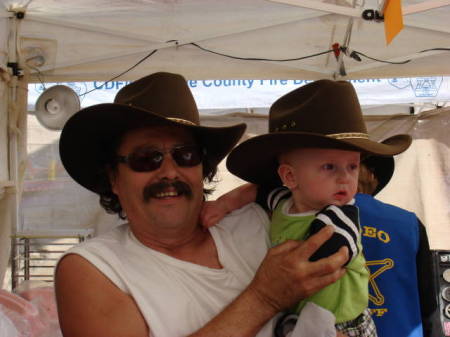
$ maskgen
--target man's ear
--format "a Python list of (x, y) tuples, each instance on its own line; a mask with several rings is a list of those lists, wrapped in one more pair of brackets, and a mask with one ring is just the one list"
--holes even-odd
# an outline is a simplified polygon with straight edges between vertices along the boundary
[(279, 176), (283, 183), (283, 185), (290, 189), (294, 189), (297, 185), (296, 177), (294, 173), (294, 169), (291, 165), (287, 164), (280, 164), (278, 168), (278, 172)]

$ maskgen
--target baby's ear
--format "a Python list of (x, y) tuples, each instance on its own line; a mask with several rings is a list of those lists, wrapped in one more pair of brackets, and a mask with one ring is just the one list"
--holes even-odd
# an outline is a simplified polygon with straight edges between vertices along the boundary
[(287, 164), (280, 164), (278, 168), (278, 173), (280, 178), (283, 183), (283, 185), (290, 189), (294, 189), (297, 185), (296, 177), (294, 173), (294, 169), (291, 165)]

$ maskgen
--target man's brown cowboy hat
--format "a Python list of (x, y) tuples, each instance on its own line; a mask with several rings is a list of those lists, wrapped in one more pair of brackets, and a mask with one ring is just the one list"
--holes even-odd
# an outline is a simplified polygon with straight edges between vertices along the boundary
[(142, 78), (122, 88), (117, 94), (113, 103), (99, 104), (82, 109), (71, 117), (64, 126), (60, 139), (60, 154), (62, 163), (71, 177), (82, 186), (94, 192), (101, 192), (98, 184), (99, 176), (108, 160), (106, 157), (114, 143), (127, 131), (134, 128), (145, 126), (163, 125), (180, 126), (189, 129), (204, 148), (209, 159), (214, 163), (218, 164), (236, 144), (244, 132), (246, 125), (241, 124), (225, 127), (208, 127), (199, 125), (199, 113), (194, 99), (185, 79), (181, 75), (159, 72)]
[(229, 155), (227, 161), (227, 166), (230, 172), (247, 181), (258, 184), (281, 184), (277, 174), (278, 156), (282, 153), (294, 148), (305, 147), (331, 148), (357, 151), (371, 155), (391, 156), (402, 152), (408, 148), (412, 138), (408, 135), (397, 135), (389, 138), (382, 143), (370, 140), (366, 128), (357, 95), (351, 83), (344, 81), (319, 80), (298, 88), (275, 101), (269, 110), (269, 133), (251, 138), (237, 146)]

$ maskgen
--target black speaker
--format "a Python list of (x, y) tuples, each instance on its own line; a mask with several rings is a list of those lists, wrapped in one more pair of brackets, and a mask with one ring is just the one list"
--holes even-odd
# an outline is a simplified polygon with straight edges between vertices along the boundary
[(435, 281), (437, 294), (434, 294), (437, 298), (438, 307), (434, 318), (433, 337), (450, 336), (450, 251), (444, 250), (432, 250), (435, 272)]

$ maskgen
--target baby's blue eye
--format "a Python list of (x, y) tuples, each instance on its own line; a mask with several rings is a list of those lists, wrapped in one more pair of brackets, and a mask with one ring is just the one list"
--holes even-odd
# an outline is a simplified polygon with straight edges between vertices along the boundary
[(328, 170), (332, 170), (336, 167), (332, 164), (324, 164), (323, 167), (323, 169)]
[(359, 169), (359, 168), (358, 164), (351, 164), (350, 167), (351, 170), (355, 170)]

